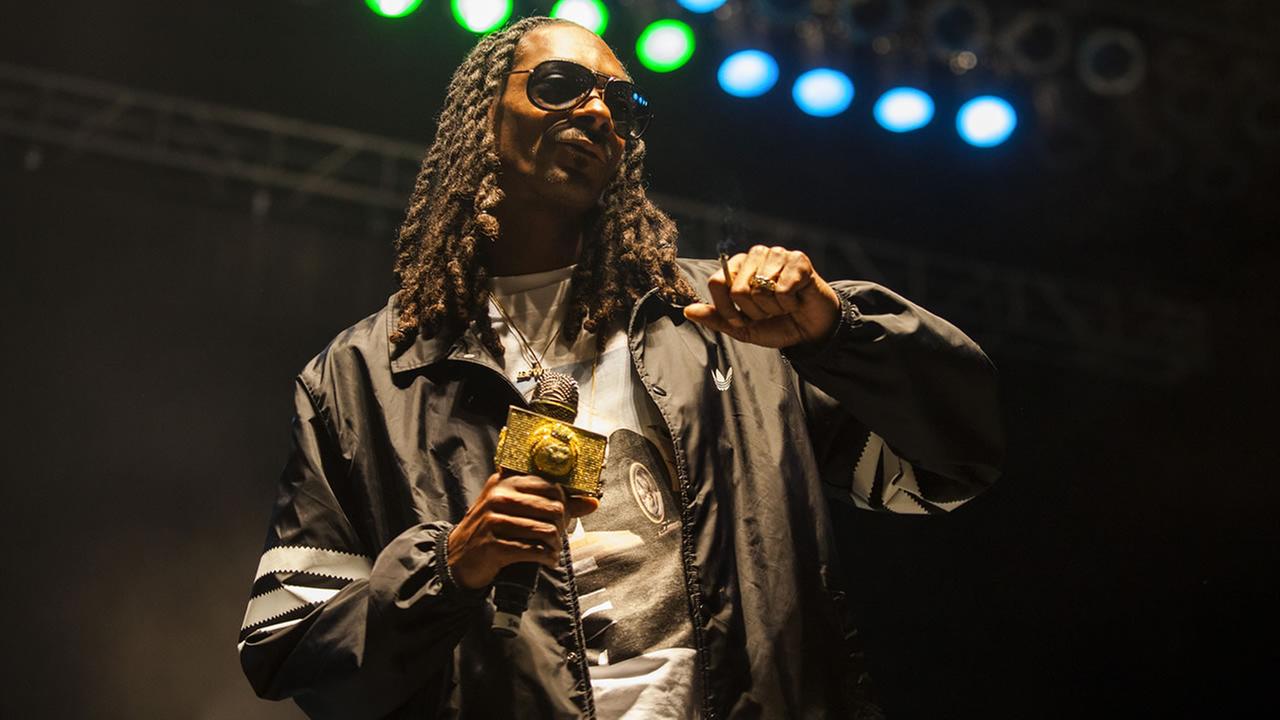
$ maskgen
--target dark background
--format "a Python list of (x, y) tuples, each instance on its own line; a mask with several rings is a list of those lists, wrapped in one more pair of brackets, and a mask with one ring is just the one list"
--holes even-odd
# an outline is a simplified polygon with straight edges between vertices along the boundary
[[(1067, 282), (1149, 291), (1200, 309), (1208, 319), (1208, 362), (1172, 382), (1065, 365), (1050, 354), (1008, 353), (979, 333), (1001, 371), (1010, 450), (1005, 479), (987, 495), (945, 519), (842, 513), (842, 540), (873, 673), (890, 717), (1200, 716), (1253, 717), (1279, 705), (1266, 689), (1277, 673), (1276, 444), (1273, 439), (1277, 149), (1242, 132), (1236, 111), (1280, 85), (1273, 40), (1280, 24), (1267, 2), (1063, 2), (1076, 27), (1114, 22), (1139, 32), (1151, 49), (1191, 46), (1201, 88), (1220, 95), (1221, 116), (1190, 131), (1166, 112), (1180, 79), (1154, 69), (1135, 96), (1101, 101), (1061, 78), (1062, 106), (1099, 140), (1062, 169), (1047, 163), (1041, 142), (1063, 118), (1036, 107), (1037, 82), (993, 74), (955, 79), (956, 94), (985, 86), (1006, 91), (1022, 111), (1023, 125), (1008, 144), (983, 152), (959, 144), (943, 117), (954, 102), (940, 76), (939, 119), (917, 136), (889, 136), (868, 118), (878, 76), (853, 63), (859, 97), (848, 114), (825, 122), (799, 114), (786, 97), (787, 61), (779, 89), (758, 103), (732, 100), (713, 85), (718, 46), (710, 39), (683, 71), (658, 77), (629, 61), (634, 28), (618, 8), (606, 36), (660, 105), (648, 142), (652, 188), (664, 195), (720, 204), (1002, 268), (1048, 274)], [(338, 331), (378, 308), (394, 288), (389, 269), (394, 224), (319, 202), (254, 217), (249, 190), (237, 183), (49, 147), (32, 168), (32, 143), (0, 134), (7, 447), (15, 462), (4, 485), (7, 617), (5, 717), (299, 717), (293, 706), (256, 701), (238, 669), (234, 644), (288, 438), (292, 375)], [(447, 77), (472, 41), (435, 2), (403, 22), (380, 21), (357, 2), (22, 3), (5, 11), (0, 29), (0, 61), (427, 143)], [(1115, 157), (1157, 137), (1177, 160), (1168, 176), (1137, 184), (1114, 172)], [(999, 21), (1015, 4), (989, 2)]]

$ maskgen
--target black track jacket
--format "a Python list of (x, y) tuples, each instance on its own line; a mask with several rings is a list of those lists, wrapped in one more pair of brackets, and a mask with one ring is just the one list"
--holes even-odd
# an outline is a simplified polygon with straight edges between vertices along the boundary
[[(842, 302), (841, 326), (823, 347), (776, 350), (748, 345), (699, 327), (651, 292), (634, 305), (627, 330), (634, 369), (666, 422), (673, 444), (682, 512), (681, 552), (707, 718), (796, 718), (846, 716), (848, 684), (841, 618), (833, 601), (837, 580), (826, 502), (831, 497), (877, 510), (907, 498), (918, 511), (936, 512), (976, 495), (996, 479), (1003, 451), (994, 368), (980, 349), (957, 328), (875, 283), (833, 282)], [(550, 718), (595, 716), (568, 543), (558, 570), (544, 570), (517, 640), (491, 635), (488, 593), (454, 586), (444, 571), (446, 536), (474, 500), (493, 469), (494, 448), (509, 405), (525, 402), (471, 333), (392, 346), (387, 339), (397, 316), (394, 295), (386, 308), (341, 333), (296, 379), (294, 446), (283, 477), (240, 637), (241, 665), (260, 697), (292, 697), (313, 718)], [(681, 260), (679, 266), (697, 288), (719, 267), (715, 262)], [(854, 475), (874, 469), (870, 491), (856, 487)]]

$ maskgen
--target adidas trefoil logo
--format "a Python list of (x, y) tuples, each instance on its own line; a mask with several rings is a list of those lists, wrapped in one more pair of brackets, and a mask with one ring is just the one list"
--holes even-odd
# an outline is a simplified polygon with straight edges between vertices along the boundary
[(733, 370), (731, 366), (725, 374), (721, 374), (717, 368), (713, 368), (712, 373), (715, 386), (720, 391), (726, 391), (731, 385), (733, 377)]

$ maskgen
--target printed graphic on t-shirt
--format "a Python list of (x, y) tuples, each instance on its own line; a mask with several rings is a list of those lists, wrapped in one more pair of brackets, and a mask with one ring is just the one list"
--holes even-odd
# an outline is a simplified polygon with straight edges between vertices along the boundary
[(645, 437), (628, 429), (618, 429), (609, 436), (608, 455), (602, 475), (604, 494), (599, 510), (581, 519), (570, 540), (589, 659), (593, 664), (606, 665), (634, 657), (655, 648), (688, 647), (691, 643), (689, 623), (679, 621), (688, 614), (679, 558), (680, 522), (666, 462), (656, 446)]

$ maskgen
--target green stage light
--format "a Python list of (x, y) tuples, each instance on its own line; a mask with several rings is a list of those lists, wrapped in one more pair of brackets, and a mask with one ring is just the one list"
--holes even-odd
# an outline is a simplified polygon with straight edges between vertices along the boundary
[(397, 18), (404, 17), (410, 14), (421, 5), (422, 0), (366, 0), (366, 3), (372, 11), (382, 16), (392, 18)]
[(503, 26), (512, 14), (513, 5), (512, 0), (451, 0), (452, 11), (455, 19), (461, 26), (472, 32), (480, 34), (491, 32)]
[(551, 9), (550, 16), (554, 18), (569, 20), (585, 27), (598, 35), (602, 35), (607, 26), (609, 18), (609, 12), (606, 6), (599, 0), (559, 0)]
[(651, 24), (641, 33), (637, 42), (637, 54), (642, 64), (647, 68), (655, 72), (670, 72), (684, 65), (694, 53), (695, 41), (692, 29), (685, 23), (672, 19), (663, 19)]

